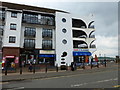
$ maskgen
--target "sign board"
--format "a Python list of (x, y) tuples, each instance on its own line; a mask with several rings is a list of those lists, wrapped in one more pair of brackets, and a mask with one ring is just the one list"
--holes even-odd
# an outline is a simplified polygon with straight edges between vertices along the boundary
[(41, 50), (40, 49), (39, 54), (55, 54), (55, 51), (53, 50)]
[(86, 52), (89, 52), (89, 49), (82, 49), (74, 48), (74, 51)]

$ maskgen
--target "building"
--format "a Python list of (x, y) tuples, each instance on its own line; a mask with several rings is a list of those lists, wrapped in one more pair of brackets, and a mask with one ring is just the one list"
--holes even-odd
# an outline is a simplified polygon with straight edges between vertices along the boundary
[(25, 61), (26, 64), (29, 64), (29, 62), (33, 62), (35, 60), (36, 64), (44, 64), (45, 62), (49, 64), (50, 65), (54, 66), (58, 65), (59, 67), (63, 65), (67, 65), (70, 66), (72, 61), (73, 62), (82, 62), (86, 58), (92, 55), (92, 54), (96, 49), (96, 47), (94, 43), (95, 39), (95, 37), (94, 30), (95, 32), (94, 24), (94, 20), (90, 17), (85, 18), (75, 17), (72, 16), (71, 13), (64, 11), (52, 9), (38, 7), (25, 5), (18, 4), (5, 2), (2, 2), (0, 14), (1, 18), (1, 22), (0, 29), (2, 33), (2, 39), (3, 45), (2, 43), (3, 60), (6, 60), (10, 62), (15, 62), (18, 67), (21, 61)]

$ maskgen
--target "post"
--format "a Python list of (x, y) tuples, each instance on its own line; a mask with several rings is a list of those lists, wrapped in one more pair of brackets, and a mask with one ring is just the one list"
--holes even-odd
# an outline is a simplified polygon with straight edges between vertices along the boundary
[(34, 67), (33, 72), (35, 75), (35, 64), (34, 62)]
[(22, 74), (22, 64), (20, 67), (20, 74)]
[(97, 61), (97, 68), (99, 68), (99, 65)]
[(58, 64), (56, 64), (56, 72), (58, 72)]
[(83, 65), (83, 69), (85, 69), (84, 60), (83, 56), (82, 58)]
[(5, 75), (7, 75), (7, 59), (5, 62)]
[(92, 68), (92, 58), (91, 60), (91, 70)]
[(66, 71), (68, 71), (68, 64), (66, 62)]
[(45, 63), (45, 67), (46, 65), (45, 71), (47, 74), (47, 63), (44, 57)]
[(106, 66), (106, 58), (104, 53), (104, 58), (105, 68)]
[(20, 56), (20, 74), (22, 74), (22, 65), (21, 58), (21, 54)]

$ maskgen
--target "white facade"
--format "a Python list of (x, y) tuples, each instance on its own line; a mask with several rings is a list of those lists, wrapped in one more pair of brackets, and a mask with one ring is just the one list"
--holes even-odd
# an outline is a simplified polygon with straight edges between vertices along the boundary
[[(6, 55), (6, 52), (7, 48), (16, 48), (16, 47), (19, 48), (17, 56), (19, 57), (26, 52), (30, 52), (33, 54), (35, 54), (36, 59), (39, 60), (44, 60), (42, 59), (50, 60), (48, 59), (53, 60), (52, 65), (54, 64), (54, 66), (58, 65), (59, 67), (63, 65), (65, 65), (70, 66), (72, 61), (73, 63), (75, 60), (76, 57), (77, 57), (78, 58), (85, 55), (82, 54), (83, 52), (87, 55), (87, 52), (85, 52), (86, 50), (90, 53), (94, 52), (96, 49), (96, 47), (92, 47), (92, 43), (95, 41), (95, 37), (91, 37), (91, 33), (95, 31), (94, 27), (91, 28), (90, 22), (92, 25), (94, 21), (90, 18), (91, 19), (78, 17), (74, 17), (69, 13), (64, 11), (52, 10), (48, 10), (43, 11), (44, 9), (43, 7), (42, 11), (38, 11), (38, 9), (34, 10), (25, 10), (28, 6), (25, 6), (27, 7), (20, 10), (17, 10), (17, 8), (11, 9), (6, 9), (5, 18), (4, 32), (3, 39), (3, 48), (6, 48), (6, 50), (3, 49), (3, 56), (5, 57), (7, 54), (12, 55), (17, 55), (13, 53), (9, 53), (8, 54), (9, 50)], [(35, 36), (30, 37), (26, 37), (25, 34), (25, 29), (26, 27), (30, 27), (35, 28)], [(35, 47), (33, 48), (26, 47), (28, 48), (26, 50), (25, 45), (25, 39), (30, 39), (36, 41), (32, 45), (35, 44)], [(15, 43), (9, 43), (9, 37), (12, 36), (16, 37)], [(16, 24), (16, 30), (10, 30), (10, 24)], [(15, 12), (13, 11), (17, 12), (17, 18), (11, 17), (11, 12)], [(44, 37), (43, 33), (43, 29), (49, 29), (46, 32), (48, 36), (46, 37)], [(46, 40), (47, 43), (44, 44), (49, 48), (47, 49), (43, 49), (44, 45), (43, 40)], [(81, 44), (85, 44), (88, 46), (87, 48), (79, 47)], [(81, 54), (82, 55), (78, 55), (74, 56), (73, 52), (77, 53), (78, 51), (78, 54), (81, 53)], [(67, 54), (66, 56), (62, 56), (65, 51)], [(28, 45), (31, 44), (31, 41), (28, 42), (30, 43), (26, 45), (30, 46)], [(25, 57), (28, 57), (30, 53), (27, 53), (27, 56)], [(80, 37), (78, 36), (82, 36), (83, 35), (87, 37)], [(20, 6), (18, 6), (20, 5), (17, 6), (22, 8), (21, 4)], [(53, 24), (51, 26), (51, 23), (55, 23)], [(45, 23), (46, 24), (41, 24), (41, 23)], [(30, 6), (32, 9), (33, 7)], [(26, 21), (23, 20), (26, 19)], [(36, 22), (34, 21), (37, 20)], [(52, 22), (50, 21), (53, 20)], [(31, 33), (30, 31), (29, 34)], [(47, 23), (46, 21), (47, 19)], [(76, 36), (75, 34), (76, 32)]]

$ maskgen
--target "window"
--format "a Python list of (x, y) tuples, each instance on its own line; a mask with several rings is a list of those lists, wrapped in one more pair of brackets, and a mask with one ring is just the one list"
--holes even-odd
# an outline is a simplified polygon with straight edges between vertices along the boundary
[(14, 36), (9, 36), (9, 43), (15, 43), (16, 39), (16, 37)]
[(64, 28), (63, 30), (62, 28), (62, 32), (65, 33), (68, 31)]
[(65, 24), (66, 20), (65, 17), (64, 19), (63, 17), (62, 20)]
[(43, 29), (42, 32), (42, 36), (43, 38), (46, 37), (52, 38), (52, 30), (50, 29)]
[(42, 43), (42, 48), (45, 49), (52, 49), (52, 40), (43, 40)]
[(11, 12), (11, 17), (17, 18), (17, 12)]
[(10, 30), (16, 30), (16, 24), (11, 23), (10, 26)]
[(25, 39), (24, 42), (24, 47), (27, 48), (35, 48), (35, 39)]
[(67, 44), (67, 40), (64, 39), (62, 42), (63, 44)]
[(35, 37), (36, 33), (36, 29), (31, 27), (25, 27), (24, 37), (25, 36), (30, 36)]

